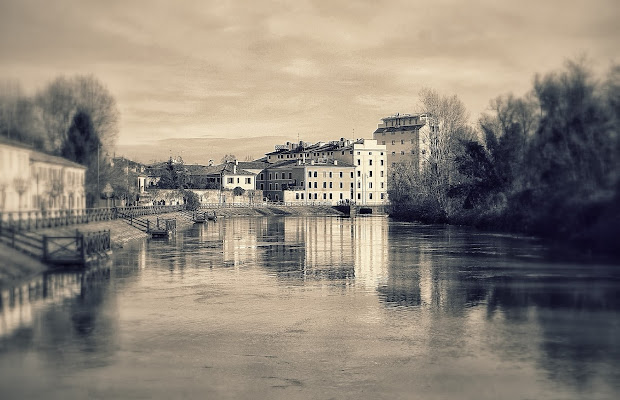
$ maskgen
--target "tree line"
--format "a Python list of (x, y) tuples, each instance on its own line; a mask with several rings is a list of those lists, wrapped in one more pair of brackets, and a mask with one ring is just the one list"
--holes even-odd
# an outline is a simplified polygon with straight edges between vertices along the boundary
[(620, 65), (613, 65), (604, 77), (597, 77), (583, 60), (568, 61), (563, 69), (535, 77), (530, 91), (525, 96), (503, 95), (490, 101), (490, 111), (482, 115), (474, 127), (467, 125), (468, 117), (463, 103), (455, 96), (442, 95), (433, 90), (423, 90), (420, 97), (423, 109), (430, 115), (428, 132), (421, 139), (426, 152), (421, 165), (413, 161), (398, 164), (392, 169), (389, 178), (390, 213), (396, 218), (426, 222), (462, 224), (485, 228), (519, 232), (572, 241), (593, 250), (601, 248), (618, 252), (615, 242), (620, 232), (620, 138), (618, 134), (618, 121), (620, 114)]
[(58, 77), (32, 95), (26, 95), (18, 81), (6, 81), (0, 84), (0, 135), (30, 146), (34, 149), (49, 154), (63, 157), (87, 167), (85, 182), (87, 206), (92, 206), (101, 193), (104, 184), (117, 175), (107, 159), (107, 154), (113, 154), (118, 134), (118, 124), (119, 114), (115, 99), (104, 85), (92, 75), (82, 76)]

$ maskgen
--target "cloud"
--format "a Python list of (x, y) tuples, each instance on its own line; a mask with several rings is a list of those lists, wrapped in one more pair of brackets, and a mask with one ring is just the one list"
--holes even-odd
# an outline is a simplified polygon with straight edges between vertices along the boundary
[(0, 78), (20, 78), (31, 92), (59, 74), (93, 73), (110, 88), (122, 113), (120, 140), (124, 143), (160, 138), (224, 133), (229, 137), (260, 134), (299, 135), (315, 140), (352, 135), (370, 135), (380, 118), (395, 112), (415, 112), (419, 89), (426, 86), (462, 97), (473, 116), (484, 110), (490, 98), (508, 92), (522, 93), (530, 87), (533, 74), (561, 67), (564, 58), (585, 52), (605, 67), (619, 56), (620, 12), (615, 0), (534, 1), (528, 0), (512, 3), (484, 0), (473, 4), (440, 0), (428, 4), (406, 0), (375, 1), (301, 0), (295, 2), (265, 1), (260, 6), (241, 2), (211, 1), (185, 1), (178, 4), (165, 1), (80, 1), (60, 0), (48, 3), (32, 0), (4, 0), (0, 14)]

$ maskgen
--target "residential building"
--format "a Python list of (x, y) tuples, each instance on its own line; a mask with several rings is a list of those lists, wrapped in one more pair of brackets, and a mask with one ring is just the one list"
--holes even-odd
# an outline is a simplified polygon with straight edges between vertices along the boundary
[(49, 155), (32, 149), (25, 145), (5, 138), (0, 138), (0, 200), (0, 211), (52, 210), (65, 209), (77, 210), (85, 208), (85, 179), (86, 167), (63, 158)]
[(431, 123), (432, 119), (425, 113), (420, 113), (416, 114), (396, 114), (392, 116), (384, 118), (373, 134), (373, 138), (380, 144), (386, 146), (387, 162), (390, 167), (396, 163), (403, 162), (412, 162), (420, 168), (426, 157), (428, 149), (428, 133), (438, 128)]
[(305, 166), (310, 161), (320, 164), (329, 164), (337, 160), (342, 165), (349, 165), (354, 168), (353, 197), (349, 199), (361, 205), (379, 205), (387, 203), (387, 173), (386, 146), (378, 144), (376, 140), (368, 139), (349, 140), (342, 138), (338, 141), (324, 142), (313, 144), (301, 142), (276, 146), (276, 151), (266, 154), (268, 163), (280, 163), (288, 161), (299, 162)]
[(334, 205), (344, 201), (349, 201), (353, 198), (355, 167), (351, 164), (332, 159), (316, 160), (312, 159), (304, 160), (290, 160), (272, 164), (266, 168), (258, 175), (257, 188), (263, 191), (264, 195), (268, 201), (277, 201), (302, 203), (313, 202), (326, 202)]

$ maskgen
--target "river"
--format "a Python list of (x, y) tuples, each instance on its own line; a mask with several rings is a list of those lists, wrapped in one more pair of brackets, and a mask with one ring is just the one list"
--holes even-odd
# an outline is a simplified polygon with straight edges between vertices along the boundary
[(164, 240), (141, 240), (116, 251), (110, 264), (87, 275), (79, 272), (54, 273), (35, 277), (31, 282), (1, 293), (0, 316), (0, 397), (4, 399), (190, 398), (225, 399), (611, 399), (620, 396), (620, 266), (553, 259), (544, 243), (532, 238), (476, 232), (469, 229), (394, 222), (384, 217), (281, 217), (243, 218), (239, 217), (194, 226)]

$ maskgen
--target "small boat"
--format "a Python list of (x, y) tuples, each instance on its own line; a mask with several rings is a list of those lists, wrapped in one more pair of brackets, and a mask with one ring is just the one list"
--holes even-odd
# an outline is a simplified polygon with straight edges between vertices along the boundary
[(217, 220), (217, 216), (215, 212), (216, 211), (209, 211), (211, 212), (206, 212), (205, 215), (208, 220), (215, 221)]
[(207, 213), (205, 212), (201, 213), (194, 213), (193, 218), (192, 218), (194, 223), (203, 223), (207, 221), (208, 220)]

